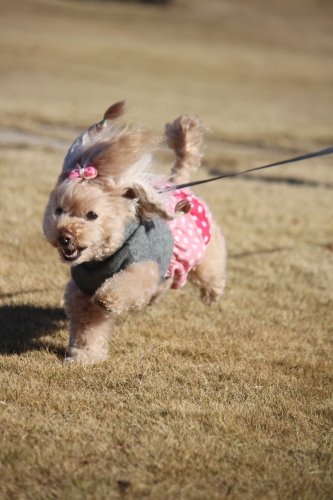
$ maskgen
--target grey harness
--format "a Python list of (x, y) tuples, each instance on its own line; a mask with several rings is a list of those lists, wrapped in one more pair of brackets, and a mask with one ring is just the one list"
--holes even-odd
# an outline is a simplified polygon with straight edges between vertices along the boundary
[(80, 264), (71, 268), (71, 274), (74, 281), (79, 288), (88, 295), (93, 295), (100, 286), (109, 278), (123, 270), (133, 263), (145, 261), (154, 261), (158, 263), (160, 274), (160, 284), (164, 282), (172, 256), (174, 243), (173, 237), (170, 230), (165, 222), (159, 218), (155, 218), (151, 220), (145, 220), (140, 218), (138, 221), (131, 221), (126, 225), (124, 240), (120, 248), (111, 255), (100, 261), (91, 261)]

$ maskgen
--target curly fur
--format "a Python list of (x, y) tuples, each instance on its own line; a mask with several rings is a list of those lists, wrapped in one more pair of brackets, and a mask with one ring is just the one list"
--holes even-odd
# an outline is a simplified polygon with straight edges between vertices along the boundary
[(189, 180), (191, 173), (195, 172), (200, 166), (203, 153), (203, 135), (204, 129), (200, 119), (194, 116), (190, 116), (182, 115), (171, 123), (166, 124), (165, 131), (166, 140), (168, 145), (176, 154), (176, 162), (172, 169), (172, 179), (174, 183), (185, 183)]
[[(94, 125), (76, 139), (65, 158), (62, 170), (55, 187), (50, 194), (49, 201), (44, 214), (43, 229), (47, 241), (57, 249), (62, 260), (74, 266), (87, 262), (100, 261), (117, 251), (123, 243), (126, 226), (131, 220), (160, 218), (167, 220), (173, 220), (179, 214), (168, 212), (164, 197), (157, 188), (162, 185), (163, 179), (153, 171), (153, 152), (161, 141), (140, 127), (130, 128), (119, 124), (118, 119), (125, 111), (125, 102), (121, 101), (109, 107), (102, 121)], [(139, 309), (160, 299), (171, 286), (169, 278), (161, 286), (157, 262), (150, 260), (133, 264), (106, 280), (91, 297), (82, 292), (73, 281), (69, 282), (65, 295), (65, 305), (70, 324), (69, 356), (66, 361), (86, 363), (95, 363), (106, 359), (115, 316), (129, 309)], [(203, 126), (197, 117), (183, 115), (166, 126), (165, 141), (176, 153), (176, 162), (172, 170), (171, 179), (176, 182), (187, 182), (189, 175), (201, 165)], [(202, 301), (208, 305), (215, 303), (222, 295), (225, 283), (226, 252), (224, 239), (216, 222), (212, 221), (212, 235), (204, 260), (189, 273), (189, 280), (200, 288)], [(69, 173), (78, 163), (81, 167), (91, 164), (99, 171), (96, 178), (74, 181), (69, 179)], [(188, 207), (179, 207), (185, 213)]]

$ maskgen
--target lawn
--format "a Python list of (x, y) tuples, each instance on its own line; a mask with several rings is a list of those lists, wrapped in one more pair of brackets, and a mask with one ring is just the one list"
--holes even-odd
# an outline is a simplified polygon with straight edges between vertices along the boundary
[[(330, 500), (333, 496), (333, 157), (325, 157), (199, 186), (194, 191), (208, 202), (225, 233), (228, 247), (228, 279), (225, 295), (217, 307), (205, 308), (192, 285), (170, 293), (161, 303), (141, 311), (120, 315), (110, 346), (109, 360), (90, 367), (63, 364), (68, 342), (68, 325), (63, 306), (63, 292), (70, 272), (43, 238), (41, 227), (44, 208), (68, 147), (80, 131), (100, 120), (108, 105), (126, 96), (128, 103), (127, 119), (162, 135), (165, 123), (184, 113), (199, 115), (207, 127), (205, 156), (197, 180), (225, 172), (235, 172), (333, 145), (333, 31), (331, 2), (308, 1), (176, 0), (168, 8), (129, 2), (42, 0), (0, 1), (1, 90), (0, 101), (0, 220), (0, 500), (58, 500), (151, 499), (155, 500), (274, 499)], [(169, 172), (173, 156), (162, 146), (156, 161), (158, 171)]]

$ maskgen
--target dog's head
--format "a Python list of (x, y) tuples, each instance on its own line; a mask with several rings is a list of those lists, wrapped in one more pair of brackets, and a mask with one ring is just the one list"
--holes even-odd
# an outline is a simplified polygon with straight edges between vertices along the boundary
[(166, 209), (163, 199), (156, 189), (160, 180), (152, 171), (152, 153), (158, 141), (141, 128), (129, 129), (115, 124), (115, 120), (123, 114), (125, 103), (122, 101), (110, 107), (105, 114), (103, 121), (91, 127), (74, 142), (65, 159), (62, 171), (55, 187), (51, 193), (44, 216), (43, 229), (47, 241), (57, 248), (63, 261), (74, 265), (93, 260), (100, 260), (116, 251), (124, 240), (126, 224), (140, 216), (147, 219), (158, 216), (168, 220), (174, 218)]

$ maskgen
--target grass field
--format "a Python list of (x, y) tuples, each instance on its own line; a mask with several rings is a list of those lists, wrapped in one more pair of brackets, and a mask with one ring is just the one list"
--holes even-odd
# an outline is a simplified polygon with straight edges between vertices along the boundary
[[(81, 130), (100, 119), (108, 105), (126, 96), (129, 122), (143, 122), (151, 131), (163, 133), (164, 124), (182, 113), (199, 114), (210, 131), (206, 137), (206, 155), (197, 179), (221, 172), (238, 171), (333, 145), (333, 7), (330, 1), (178, 0), (166, 8), (127, 2), (100, 2), (44, 0), (0, 0), (1, 93), (0, 98), (0, 218), (0, 499), (8, 500), (151, 499), (155, 500), (274, 499), (333, 499), (333, 158), (323, 158), (197, 187), (196, 192), (208, 201), (225, 232), (228, 245), (228, 281), (225, 296), (217, 307), (205, 308), (192, 286), (170, 293), (162, 303), (143, 311), (120, 316), (111, 344), (109, 360), (93, 367), (64, 366), (68, 337), (62, 298), (69, 271), (43, 239), (41, 221), (48, 194), (58, 176), (66, 149)], [(169, 170), (173, 157), (162, 148), (157, 163), (161, 172)]]

